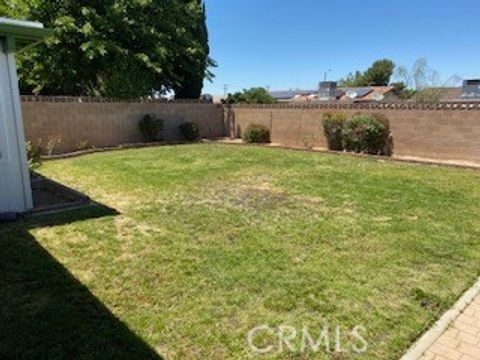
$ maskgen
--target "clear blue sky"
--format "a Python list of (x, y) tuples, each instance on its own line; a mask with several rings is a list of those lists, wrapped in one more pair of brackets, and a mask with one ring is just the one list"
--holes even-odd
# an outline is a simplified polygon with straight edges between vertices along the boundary
[(213, 70), (216, 75), (213, 83), (206, 83), (204, 91), (217, 95), (223, 94), (223, 84), (229, 84), (229, 93), (253, 86), (268, 86), (272, 89), (314, 88), (327, 69), (334, 69), (329, 75), (329, 80), (336, 80), (358, 69), (365, 69), (376, 59), (389, 58), (400, 64), (410, 66), (418, 57), (425, 57), (431, 66), (445, 79), (455, 74), (465, 78), (480, 78), (480, 0), (474, 0), (236, 0), (206, 0), (212, 57), (218, 62), (218, 67)]

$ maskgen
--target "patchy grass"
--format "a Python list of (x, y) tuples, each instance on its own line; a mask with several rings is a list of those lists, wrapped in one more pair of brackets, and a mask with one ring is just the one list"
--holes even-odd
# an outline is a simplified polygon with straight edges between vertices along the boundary
[[(29, 324), (36, 328), (55, 328), (55, 341), (47, 334), (41, 336), (56, 343), (53, 352), (49, 341), (36, 342), (37, 331), (17, 330), (8, 343), (0, 343), (0, 354), (22, 353), (22, 346), (35, 344), (35, 350), (25, 348), (25, 354), (47, 354), (50, 359), (74, 356), (81, 358), (109, 358), (110, 353), (101, 351), (102, 339), (113, 337), (121, 350), (133, 342), (136, 349), (151, 348), (166, 359), (253, 359), (247, 343), (247, 332), (257, 325), (307, 327), (315, 338), (326, 324), (330, 330), (330, 348), (335, 349), (335, 326), (342, 328), (342, 347), (351, 350), (358, 340), (346, 334), (357, 325), (365, 326), (368, 351), (362, 355), (347, 353), (299, 353), (299, 336), (294, 343), (297, 352), (269, 353), (262, 358), (341, 359), (395, 359), (474, 282), (480, 272), (480, 172), (265, 148), (212, 145), (188, 145), (113, 152), (45, 163), (40, 172), (83, 192), (99, 202), (117, 210), (120, 214), (76, 221), (74, 213), (49, 217), (50, 224), (36, 220), (0, 227), (0, 247), (13, 256), (0, 260), (0, 285), (14, 300), (0, 300), (2, 314), (9, 324)], [(17, 240), (25, 246), (25, 239), (44, 256), (60, 263), (39, 276), (45, 261), (29, 262), (29, 255), (15, 257)], [(68, 318), (81, 311), (82, 339), (69, 335)], [(50, 280), (58, 271), (75, 276), (53, 292)], [(79, 311), (75, 298), (98, 298), (96, 305)], [(275, 343), (273, 338), (265, 333), (254, 339), (259, 345)], [(55, 295), (67, 310), (54, 313), (55, 305)], [(17, 275), (26, 269), (36, 272), (34, 286), (28, 274)], [(2, 320), (0, 329), (3, 339), (9, 329)], [(137, 350), (137, 359), (150, 357)]]

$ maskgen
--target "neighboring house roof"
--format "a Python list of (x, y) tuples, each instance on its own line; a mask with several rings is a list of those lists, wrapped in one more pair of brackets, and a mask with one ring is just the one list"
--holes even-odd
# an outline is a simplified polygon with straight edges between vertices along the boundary
[(446, 87), (442, 88), (428, 88), (427, 89), (418, 91), (413, 97), (413, 100), (418, 100), (424, 96), (422, 95), (426, 92), (433, 94), (440, 101), (455, 101), (460, 100), (463, 90), (461, 87)]
[(317, 92), (317, 90), (303, 90), (298, 89), (294, 90), (284, 90), (272, 91), (268, 94), (278, 100), (290, 100), (296, 97), (297, 96), (307, 96), (309, 95)]
[(447, 87), (443, 88), (437, 88), (440, 93), (440, 100), (445, 101), (452, 101), (461, 99), (461, 96), (464, 90), (460, 87)]
[[(438, 101), (444, 102), (453, 101), (480, 101), (480, 99), (476, 98), (469, 98), (464, 95), (464, 89), (461, 87), (444, 87), (440, 88), (429, 88), (424, 91), (433, 91), (435, 98), (438, 98)], [(413, 100), (417, 100), (422, 96), (417, 94), (413, 98)]]
[(354, 92), (356, 93), (358, 98), (362, 98), (367, 95), (371, 93), (373, 91), (373, 87), (348, 87), (344, 88), (340, 86), (337, 90), (337, 97), (342, 100), (349, 100), (348, 96), (345, 95), (350, 92)]
[[(343, 87), (339, 87), (336, 89), (335, 96), (336, 100), (345, 101), (352, 101), (346, 94), (350, 91), (353, 91), (357, 93), (357, 97), (353, 101), (355, 102), (362, 102), (375, 101), (375, 95), (378, 94), (385, 96), (385, 98), (396, 99), (395, 86), (370, 86), (368, 87), (353, 87), (349, 88)], [(283, 101), (301, 102), (314, 101), (321, 101), (319, 98), (318, 90), (299, 90), (273, 91), (269, 94), (278, 100)], [(432, 88), (437, 95), (440, 101), (480, 101), (478, 98), (469, 98), (464, 95), (464, 89), (461, 87), (443, 87), (439, 88)], [(416, 99), (415, 95), (412, 100)]]
[[(352, 101), (375, 101), (374, 94), (380, 94), (385, 96), (389, 95), (393, 95), (394, 86), (370, 86), (368, 87), (337, 88), (335, 95), (335, 99), (331, 100), (338, 100), (351, 101), (351, 99), (345, 95), (349, 92), (353, 92), (357, 93), (357, 98)], [(270, 92), (270, 95), (278, 100), (297, 102), (312, 101), (319, 101), (318, 90), (303, 90), (297, 89), (299, 90), (274, 91)]]
[(352, 101), (375, 101), (375, 95), (384, 95), (382, 96), (395, 95), (393, 94), (395, 87), (393, 86), (370, 86), (372, 87), (352, 88), (345, 89), (339, 88), (345, 91), (344, 95), (340, 97), (340, 100), (350, 100), (346, 95), (347, 91), (354, 91), (359, 95)]

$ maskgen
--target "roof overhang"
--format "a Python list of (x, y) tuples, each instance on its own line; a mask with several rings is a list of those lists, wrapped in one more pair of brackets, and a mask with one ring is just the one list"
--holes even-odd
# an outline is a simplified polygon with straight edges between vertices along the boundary
[(26, 47), (33, 45), (41, 41), (47, 37), (53, 35), (53, 30), (44, 28), (43, 24), (37, 22), (23, 21), (0, 17), (0, 38), (6, 39), (5, 51), (10, 52), (14, 52)]

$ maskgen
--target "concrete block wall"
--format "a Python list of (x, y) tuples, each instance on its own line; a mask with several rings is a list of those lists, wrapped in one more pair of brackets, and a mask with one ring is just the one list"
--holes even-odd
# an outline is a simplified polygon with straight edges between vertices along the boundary
[(480, 102), (478, 105), (464, 104), (460, 106), (362, 106), (342, 105), (332, 106), (328, 105), (322, 106), (256, 106), (238, 105), (225, 107), (225, 122), (228, 135), (232, 137), (238, 137), (248, 124), (253, 123), (263, 124), (271, 129), (272, 142), (290, 146), (300, 147), (304, 145), (304, 138), (314, 138), (316, 147), (327, 147), (321, 119), (325, 112), (342, 111), (350, 115), (360, 112), (367, 113), (381, 113), (386, 115), (390, 120), (394, 141), (394, 154), (399, 155), (412, 156), (448, 160), (459, 160), (480, 162)]
[(147, 114), (155, 114), (165, 120), (165, 126), (164, 137), (166, 141), (174, 141), (183, 139), (177, 127), (186, 121), (198, 123), (201, 137), (212, 138), (222, 137), (225, 133), (222, 106), (212, 104), (200, 103), (132, 102), (87, 102), (71, 101), (27, 100), (23, 99), (22, 106), (26, 140), (37, 144), (40, 142), (44, 147), (49, 139), (59, 138), (61, 142), (56, 147), (56, 153), (70, 152), (76, 150), (86, 143), (98, 147), (117, 146), (121, 144), (143, 142), (145, 140), (138, 128), (138, 122)]
[(165, 120), (165, 141), (182, 140), (177, 126), (184, 122), (191, 121), (199, 124), (201, 136), (206, 138), (239, 137), (245, 127), (252, 123), (264, 124), (271, 129), (273, 142), (289, 146), (303, 147), (306, 139), (310, 142), (313, 138), (315, 147), (327, 147), (321, 120), (324, 112), (343, 111), (349, 115), (360, 112), (385, 114), (390, 120), (394, 141), (394, 154), (448, 160), (459, 160), (480, 162), (480, 103), (445, 103), (433, 105), (422, 105), (409, 103), (347, 104), (336, 103), (311, 105), (224, 105), (193, 102), (140, 102), (106, 101), (101, 99), (23, 97), (22, 105), (25, 130), (27, 140), (45, 145), (50, 138), (60, 138), (61, 142), (56, 149), (56, 153), (75, 151), (83, 142), (98, 147), (117, 146), (123, 144), (145, 141), (138, 128), (138, 123), (145, 114), (154, 113)]

